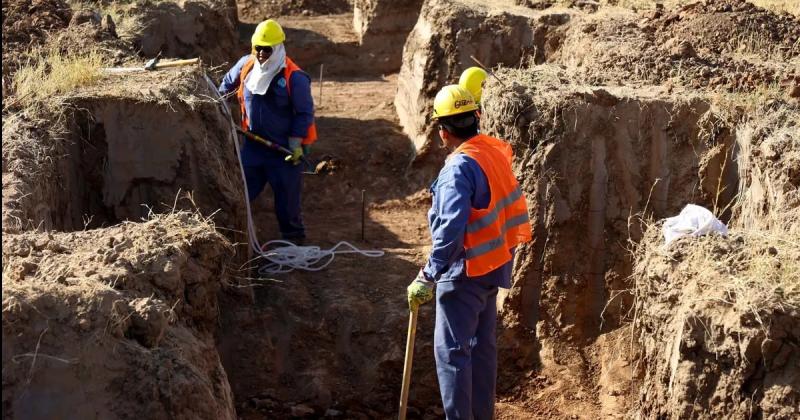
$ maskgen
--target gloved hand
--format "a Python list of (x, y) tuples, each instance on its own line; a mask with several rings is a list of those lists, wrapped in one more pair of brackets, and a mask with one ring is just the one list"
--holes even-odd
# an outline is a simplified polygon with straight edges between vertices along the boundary
[(303, 155), (303, 149), (301, 145), (303, 139), (296, 137), (289, 137), (289, 148), (293, 153), (285, 158), (286, 162), (291, 161), (295, 165), (299, 164), (300, 160)]
[(434, 287), (435, 283), (425, 279), (421, 269), (417, 276), (407, 288), (407, 294), (409, 309), (413, 311), (421, 305), (426, 303), (433, 299), (434, 293)]

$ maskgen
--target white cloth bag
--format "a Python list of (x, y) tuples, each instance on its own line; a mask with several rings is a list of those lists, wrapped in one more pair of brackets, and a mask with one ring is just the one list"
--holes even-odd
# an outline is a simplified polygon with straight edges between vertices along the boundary
[(674, 240), (684, 235), (699, 236), (714, 232), (727, 236), (728, 232), (727, 226), (716, 218), (711, 211), (701, 206), (691, 204), (687, 204), (683, 209), (678, 216), (667, 218), (664, 223), (662, 230), (666, 246)]

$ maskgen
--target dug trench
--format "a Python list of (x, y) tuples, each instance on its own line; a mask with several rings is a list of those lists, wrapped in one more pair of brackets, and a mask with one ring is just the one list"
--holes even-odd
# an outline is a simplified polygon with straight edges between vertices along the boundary
[[(544, 96), (521, 88), (512, 92), (495, 83), (488, 87), (483, 129), (513, 142), (517, 158), (516, 169), (529, 200), (535, 239), (517, 257), (513, 289), (501, 299), (499, 418), (605, 415), (622, 417), (630, 407), (631, 360), (620, 360), (620, 326), (633, 301), (627, 281), (632, 272), (631, 244), (639, 240), (642, 231), (631, 221), (638, 212), (658, 218), (676, 214), (687, 201), (723, 210), (729, 206), (738, 187), (734, 129), (701, 94), (691, 100), (656, 89), (554, 89), (544, 83), (534, 89), (553, 90)], [(328, 175), (307, 177), (304, 207), (311, 242), (327, 248), (344, 239), (361, 247), (385, 249), (388, 255), (372, 260), (344, 256), (321, 273), (293, 273), (278, 279), (258, 281), (253, 306), (227, 299), (223, 304), (220, 349), (240, 411), (246, 418), (339, 415), (349, 418), (391, 418), (397, 405), (407, 318), (403, 290), (424, 261), (429, 240), (424, 216), (428, 200), (417, 173), (406, 174), (412, 146), (400, 131), (392, 103), (397, 75), (363, 80), (334, 75), (323, 86), (322, 104), (318, 110), (320, 129), (325, 136), (314, 153), (333, 170)], [(432, 308), (424, 308), (420, 318), (410, 403), (412, 418), (438, 418), (441, 414), (432, 357)], [(256, 221), (266, 238), (277, 235), (268, 197), (256, 203)], [(369, 203), (366, 241), (360, 241), (360, 191), (366, 190)], [(436, 171), (416, 163), (411, 171)], [(523, 75), (509, 74), (505, 80), (526, 80)]]
[[(392, 98), (416, 92), (397, 79), (415, 68), (387, 75), (355, 71), (356, 37), (347, 31), (352, 15), (290, 17), (286, 33), (306, 36), (304, 67), (314, 76), (325, 63), (325, 81), (313, 89), (321, 138), (312, 154), (321, 174), (306, 176), (303, 207), (310, 243), (326, 248), (344, 240), (362, 248), (386, 250), (384, 257), (338, 256), (326, 270), (254, 278), (244, 261), (242, 192), (227, 122), (198, 74), (186, 70), (141, 76), (107, 91), (126, 93), (113, 97), (86, 91), (71, 100), (75, 111), (62, 133), (43, 133), (35, 116), (18, 116), (12, 125), (4, 116), (3, 231), (21, 235), (4, 240), (3, 281), (22, 285), (3, 297), (4, 368), (4, 410), (42, 418), (71, 406), (79, 413), (104, 412), (115, 400), (117, 417), (283, 418), (290, 417), (392, 418), (398, 401), (407, 321), (405, 287), (425, 260), (429, 245), (425, 214), (429, 201), (425, 186), (441, 161), (431, 160), (410, 166), (420, 136), (405, 135)], [(532, 70), (503, 70), (487, 85), (482, 130), (512, 142), (516, 156), (515, 170), (527, 196), (535, 240), (521, 249), (515, 262), (514, 287), (500, 298), (498, 419), (625, 417), (634, 407), (634, 358), (627, 349), (626, 313), (634, 305), (628, 277), (635, 272), (630, 247), (644, 236), (637, 216), (672, 216), (688, 201), (716, 209), (726, 222), (732, 218), (729, 204), (743, 184), (753, 184), (737, 155), (748, 131), (705, 95), (657, 87), (592, 87), (551, 78), (561, 70), (545, 66)], [(410, 401), (410, 418), (442, 417), (432, 354), (433, 307), (428, 304), (420, 315)], [(269, 190), (252, 204), (260, 240), (277, 237)], [(452, 57), (461, 47), (451, 45), (445, 58), (435, 59), (437, 84), (456, 77), (466, 60)], [(38, 395), (64, 395), (78, 377), (95, 379), (72, 399), (57, 397), (51, 407), (35, 407)], [(538, 44), (564, 23), (527, 10), (521, 13), (535, 25), (549, 21), (534, 39)], [(759, 182), (787, 178), (778, 190), (797, 190), (797, 173), (776, 169)], [(645, 391), (641, 396), (649, 413), (676, 412)], [(123, 358), (104, 357), (91, 364), (80, 363), (90, 351), (119, 355)], [(664, 373), (657, 340), (646, 355)], [(428, 1), (421, 20), (444, 10), (440, 2)], [(211, 218), (227, 239), (215, 233), (207, 219), (178, 211), (191, 209)], [(35, 138), (54, 150), (17, 147)], [(365, 238), (361, 238), (362, 193), (366, 198)], [(426, 50), (418, 51), (406, 45), (406, 55), (438, 56)], [(790, 407), (792, 393), (769, 398)], [(23, 232), (40, 225), (61, 234)], [(422, 22), (416, 35), (439, 26)], [(642, 389), (662, 389), (658, 377)], [(469, 18), (483, 10), (470, 2)], [(27, 362), (42, 350), (39, 366)], [(196, 191), (191, 196), (175, 195), (179, 190)], [(757, 380), (748, 382), (748, 390), (760, 386)], [(142, 123), (121, 126), (120, 119)], [(655, 295), (655, 305), (670, 306)], [(667, 330), (656, 339), (671, 340)], [(69, 343), (93, 343), (77, 349)], [(791, 349), (793, 338), (780, 341)]]

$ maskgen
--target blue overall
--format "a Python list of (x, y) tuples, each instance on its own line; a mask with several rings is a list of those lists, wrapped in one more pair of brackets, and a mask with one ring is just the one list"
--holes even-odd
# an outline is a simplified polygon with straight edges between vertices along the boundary
[[(245, 105), (249, 122), (249, 131), (284, 147), (289, 148), (289, 137), (305, 137), (313, 120), (314, 110), (309, 77), (306, 73), (299, 71), (292, 72), (290, 95), (284, 74), (281, 70), (273, 79), (265, 95), (255, 95), (245, 87), (244, 91)], [(300, 239), (305, 237), (305, 230), (302, 219), (301, 204), (302, 180), (302, 165), (295, 165), (284, 160), (286, 155), (254, 141), (246, 140), (240, 152), (250, 200), (255, 200), (268, 182), (273, 190), (276, 214), (282, 238), (287, 239)], [(218, 90), (223, 95), (235, 91), (239, 86), (241, 70), (250, 55), (246, 55), (226, 74)]]
[(434, 336), (434, 350), (440, 390), (447, 419), (486, 420), (493, 418), (497, 368), (496, 343), (496, 298), (499, 287), (510, 288), (512, 261), (493, 271), (478, 277), (467, 277), (463, 241), (471, 208), (482, 209), (488, 207), (491, 197), (487, 178), (477, 162), (462, 153), (450, 157), (431, 187), (433, 203), (428, 215), (433, 244), (431, 253), (423, 272), (428, 280), (436, 281), (436, 316)]

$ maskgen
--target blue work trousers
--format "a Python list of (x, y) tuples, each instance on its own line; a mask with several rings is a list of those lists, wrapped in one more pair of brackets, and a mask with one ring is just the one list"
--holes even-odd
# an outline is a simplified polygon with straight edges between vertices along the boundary
[(436, 297), (437, 299), (434, 338), (434, 347), (437, 372), (445, 413), (448, 420), (489, 420), (493, 418), (496, 387), (497, 359), (496, 340), (496, 298), (499, 287), (474, 279), (464, 279), (437, 283)]
[(302, 219), (301, 204), (302, 178), (302, 164), (295, 165), (284, 160), (284, 156), (276, 156), (260, 160), (254, 165), (243, 158), (246, 182), (251, 203), (256, 198), (268, 182), (273, 191), (275, 211), (282, 238), (288, 240), (305, 239), (305, 231)]

